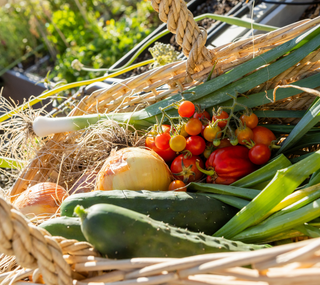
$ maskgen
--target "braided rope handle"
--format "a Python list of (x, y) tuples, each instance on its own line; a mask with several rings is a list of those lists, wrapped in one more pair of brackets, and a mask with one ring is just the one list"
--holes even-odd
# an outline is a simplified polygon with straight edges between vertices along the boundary
[(197, 25), (190, 10), (188, 10), (186, 3), (182, 0), (151, 0), (153, 9), (159, 13), (160, 20), (167, 24), (167, 28), (171, 33), (176, 34), (176, 41), (182, 48), (183, 53), (188, 57), (187, 64), (187, 72), (192, 75), (196, 66), (200, 66), (207, 61), (211, 62), (213, 58), (212, 55), (206, 47), (207, 34), (206, 30)]
[(27, 268), (34, 269), (39, 268), (44, 280), (47, 285), (68, 285), (72, 284), (72, 271), (70, 266), (63, 257), (63, 254), (78, 255), (89, 255), (98, 256), (97, 252), (93, 250), (92, 246), (88, 243), (84, 242), (78, 242), (75, 240), (67, 240), (62, 237), (53, 237), (45, 230), (35, 226), (27, 221), (23, 214), (2, 198), (0, 198), (0, 252), (11, 256), (15, 256), (17, 264)]

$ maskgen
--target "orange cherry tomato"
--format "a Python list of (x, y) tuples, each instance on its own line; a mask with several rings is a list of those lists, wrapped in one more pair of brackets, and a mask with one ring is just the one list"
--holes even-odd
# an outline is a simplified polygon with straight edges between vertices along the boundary
[(238, 141), (239, 144), (244, 145), (247, 143), (250, 143), (251, 139), (252, 141), (254, 136), (253, 133), (253, 132), (250, 128), (246, 127), (244, 128), (240, 128), (236, 129), (235, 133), (237, 137)]
[(257, 126), (252, 130), (253, 132), (253, 140), (255, 144), (264, 144), (268, 146), (270, 146), (271, 142), (277, 139), (276, 138), (276, 137), (272, 131), (265, 127), (261, 126)]
[(179, 105), (178, 110), (178, 112), (181, 117), (185, 117), (189, 118), (189, 117), (193, 116), (194, 112), (195, 112), (195, 108), (194, 104), (190, 101), (184, 101)]
[(193, 118), (192, 118), (186, 123), (185, 128), (186, 132), (190, 135), (197, 135), (201, 133), (202, 127), (202, 123), (199, 119)]
[(173, 181), (169, 184), (168, 191), (169, 191), (186, 192), (187, 190), (186, 185), (183, 181), (179, 180), (175, 180)]
[[(219, 115), (215, 116), (213, 116), (213, 122), (214, 122), (220, 119), (228, 119), (229, 117), (228, 113), (226, 111), (222, 111)], [(227, 125), (227, 120), (223, 120), (223, 121), (218, 122), (218, 126), (222, 129), (223, 128)]]
[(258, 124), (258, 117), (253, 113), (252, 113), (248, 116), (247, 114), (243, 114), (240, 118), (240, 119), (244, 125), (245, 124), (248, 128), (252, 129), (255, 128)]

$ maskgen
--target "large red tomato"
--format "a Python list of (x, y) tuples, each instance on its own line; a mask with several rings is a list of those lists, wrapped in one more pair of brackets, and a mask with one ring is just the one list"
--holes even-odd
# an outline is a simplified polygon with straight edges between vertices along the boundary
[(172, 173), (176, 179), (180, 180), (187, 184), (191, 182), (198, 181), (203, 177), (203, 173), (197, 168), (196, 163), (198, 161), (200, 167), (203, 168), (204, 164), (202, 160), (199, 156), (189, 156), (185, 154), (179, 154), (173, 161), (170, 168)]

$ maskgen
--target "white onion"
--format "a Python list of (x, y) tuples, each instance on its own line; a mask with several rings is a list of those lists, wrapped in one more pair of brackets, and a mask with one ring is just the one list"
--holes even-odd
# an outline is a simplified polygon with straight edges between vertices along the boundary
[(170, 170), (162, 158), (153, 151), (135, 147), (125, 148), (112, 153), (107, 159), (98, 174), (96, 184), (95, 190), (134, 190), (167, 191), (172, 178)]

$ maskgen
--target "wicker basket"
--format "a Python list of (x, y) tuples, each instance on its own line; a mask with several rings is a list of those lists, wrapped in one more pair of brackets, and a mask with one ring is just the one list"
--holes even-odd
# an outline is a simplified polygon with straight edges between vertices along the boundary
[[(224, 253), (193, 256), (180, 259), (166, 258), (138, 258), (117, 261), (99, 257), (98, 253), (87, 243), (50, 236), (47, 232), (36, 227), (25, 219), (21, 213), (3, 199), (0, 199), (0, 252), (3, 252), (0, 279), (3, 285), (18, 281), (22, 285), (24, 278), (32, 276), (33, 283), (41, 283), (42, 278), (47, 285), (78, 284), (97, 284), (128, 285), (142, 283), (146, 285), (165, 284), (172, 285), (235, 284), (319, 284), (320, 239), (313, 239), (253, 252)], [(99, 90), (84, 98), (68, 116), (118, 110), (124, 112), (135, 110), (146, 106), (203, 82), (216, 64), (212, 77), (216, 77), (249, 60), (295, 37), (314, 26), (320, 24), (320, 17), (299, 22), (266, 34), (242, 40), (209, 50), (205, 47), (206, 32), (198, 27), (183, 1), (172, 1), (161, 0), (152, 2), (154, 9), (159, 12), (160, 19), (168, 24), (168, 29), (174, 33), (188, 60), (177, 63), (172, 63), (126, 80), (107, 89)], [(73, 147), (81, 135), (81, 131), (77, 132), (57, 134), (47, 140), (36, 156), (21, 173), (10, 193), (11, 202), (31, 185), (41, 182), (49, 181), (58, 182), (70, 180), (70, 174), (60, 175), (64, 156), (76, 157), (82, 151)], [(316, 51), (285, 72), (252, 90), (249, 93), (270, 89), (280, 84), (288, 84), (317, 72), (320, 64), (320, 53)], [(261, 106), (262, 110), (278, 108), (294, 108), (307, 109), (315, 97), (303, 93), (279, 103)], [(171, 89), (158, 92), (157, 88), (167, 83)], [(140, 92), (145, 92), (140, 96), (134, 96)], [(251, 264), (251, 268), (243, 267)]]
[[(104, 284), (113, 285), (133, 285), (137, 284), (152, 285), (162, 284), (193, 285), (267, 285), (275, 284), (314, 285), (319, 284), (320, 272), (320, 238), (312, 239), (266, 249), (249, 252), (238, 252), (207, 254), (182, 258), (136, 258), (121, 260), (113, 260), (101, 257), (88, 243), (51, 236), (44, 230), (39, 228), (28, 222), (20, 212), (0, 197), (0, 215), (1, 220), (0, 229), (0, 252), (7, 254), (2, 259), (0, 279), (3, 284), (36, 284), (44, 282), (48, 285), (100, 285)], [(13, 283), (28, 277), (34, 281)]]

